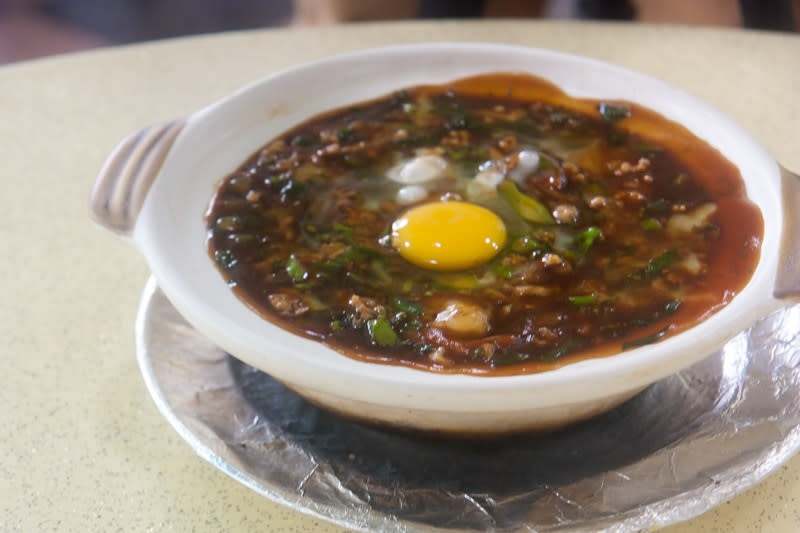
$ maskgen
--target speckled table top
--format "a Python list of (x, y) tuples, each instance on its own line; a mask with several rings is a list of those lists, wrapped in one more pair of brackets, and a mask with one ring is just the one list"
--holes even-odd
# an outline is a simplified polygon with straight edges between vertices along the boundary
[[(566, 22), (496, 22), (371, 24), (339, 28), (243, 32), (113, 48), (0, 67), (0, 171), (5, 199), (0, 224), (0, 244), (4, 253), (0, 266), (0, 333), (6, 347), (0, 351), (5, 378), (0, 393), (0, 531), (337, 531), (341, 529), (264, 499), (198, 458), (160, 415), (148, 395), (136, 365), (133, 326), (139, 298), (149, 271), (135, 249), (91, 224), (88, 214), (88, 192), (105, 157), (122, 137), (149, 124), (188, 114), (256, 78), (295, 64), (341, 52), (387, 44), (442, 40), (493, 41), (550, 48), (609, 61), (659, 77), (703, 98), (742, 124), (786, 167), (800, 171), (800, 36), (715, 29)], [(758, 486), (693, 520), (664, 529), (670, 533), (800, 531), (800, 457), (793, 458)]]

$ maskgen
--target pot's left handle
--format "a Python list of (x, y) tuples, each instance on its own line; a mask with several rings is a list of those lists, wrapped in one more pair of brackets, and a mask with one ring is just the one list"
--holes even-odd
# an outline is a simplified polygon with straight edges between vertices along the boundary
[(179, 119), (174, 121), (149, 127), (122, 140), (107, 158), (95, 182), (90, 199), (90, 210), (93, 217), (99, 224), (116, 233), (127, 236), (132, 233), (137, 218), (148, 192), (176, 138), (186, 123), (186, 119)]

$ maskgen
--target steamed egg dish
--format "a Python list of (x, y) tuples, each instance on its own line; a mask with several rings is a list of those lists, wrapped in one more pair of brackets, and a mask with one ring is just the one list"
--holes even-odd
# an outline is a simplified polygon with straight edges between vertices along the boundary
[[(522, 74), (487, 74), (439, 86), (417, 86), (317, 115), (270, 140), (224, 180), (207, 211), (210, 256), (237, 295), (266, 319), (360, 360), (434, 371), (491, 375), (546, 370), (565, 363), (576, 354), (608, 354), (660, 340), (712, 313), (740, 290), (758, 263), (763, 223), (757, 207), (750, 209), (733, 173), (710, 146), (693, 167), (687, 154), (671, 154), (672, 146), (701, 150), (702, 143), (679, 125), (621, 102), (574, 101), (557, 88)], [(723, 178), (733, 188), (704, 187), (704, 181)], [(658, 134), (670, 144), (636, 134), (639, 127)]]

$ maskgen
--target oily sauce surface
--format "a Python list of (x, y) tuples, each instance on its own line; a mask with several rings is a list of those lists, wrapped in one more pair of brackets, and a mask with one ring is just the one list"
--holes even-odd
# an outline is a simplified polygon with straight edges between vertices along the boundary
[[(236, 294), (263, 317), (301, 335), (315, 338), (353, 358), (435, 371), (498, 375), (535, 372), (657, 341), (691, 326), (725, 305), (746, 285), (758, 262), (763, 229), (761, 211), (747, 199), (738, 169), (687, 129), (651, 111), (630, 103), (573, 99), (548, 82), (528, 75), (499, 73), (474, 77), (439, 86), (415, 87), (317, 116), (267, 143), (224, 180), (215, 193), (207, 213), (210, 254)], [(503, 236), (492, 230), (496, 254), (473, 265), (457, 245), (436, 249), (436, 231), (407, 231), (401, 247), (396, 235), (401, 219), (413, 226), (416, 206), (433, 204), (433, 216), (448, 202), (482, 207), (502, 222)], [(483, 239), (483, 221), (449, 228), (458, 237)], [(443, 270), (435, 265), (440, 258), (466, 260), (469, 266)], [(408, 260), (410, 250), (420, 256), (439, 254), (423, 267)]]

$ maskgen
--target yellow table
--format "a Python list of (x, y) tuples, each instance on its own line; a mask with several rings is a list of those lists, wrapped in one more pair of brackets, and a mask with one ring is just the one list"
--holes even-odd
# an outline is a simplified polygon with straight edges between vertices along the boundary
[[(0, 169), (3, 203), (0, 219), (0, 330), (3, 377), (0, 402), (0, 531), (341, 531), (336, 527), (290, 510), (257, 495), (198, 458), (159, 414), (144, 387), (135, 359), (133, 324), (140, 294), (149, 274), (136, 250), (95, 227), (88, 218), (88, 194), (99, 167), (119, 139), (143, 126), (186, 114), (259, 77), (291, 65), (342, 52), (381, 45), (438, 40), (492, 41), (543, 47), (595, 57), (660, 77), (701, 97), (742, 124), (785, 166), (800, 171), (800, 36), (729, 30), (568, 22), (495, 21), (376, 24), (320, 29), (261, 31), (199, 37), (108, 49), (0, 67)], [(800, 530), (800, 457), (793, 458), (761, 484), (700, 517), (665, 529), (671, 533), (728, 532), (794, 532)]]

